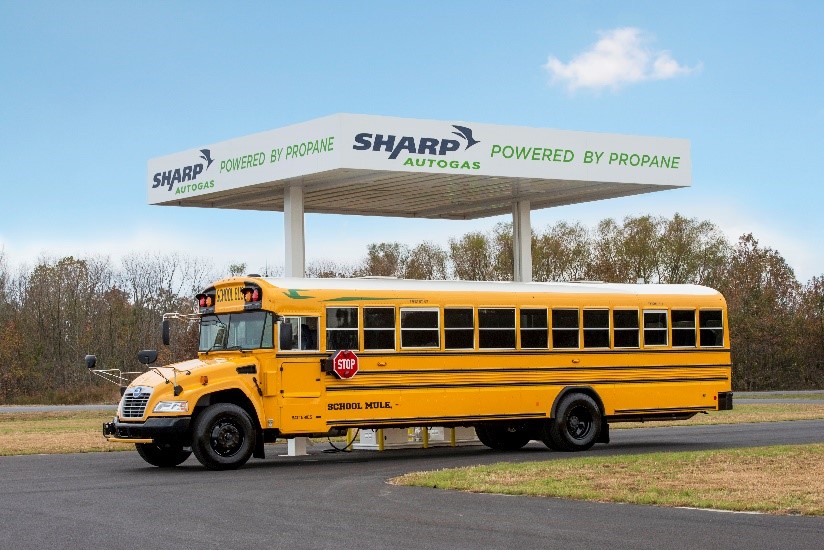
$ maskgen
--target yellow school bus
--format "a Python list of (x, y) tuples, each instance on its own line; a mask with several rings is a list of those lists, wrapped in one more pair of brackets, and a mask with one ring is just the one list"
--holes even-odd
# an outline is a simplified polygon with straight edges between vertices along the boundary
[[(685, 419), (699, 413), (732, 408), (731, 367), (726, 306), (723, 296), (713, 289), (696, 285), (610, 284), (597, 282), (531, 283), (403, 280), (380, 278), (340, 279), (263, 278), (255, 275), (222, 279), (196, 296), (196, 317), (201, 326), (198, 359), (165, 366), (152, 366), (125, 388), (116, 418), (103, 428), (110, 441), (133, 442), (146, 462), (161, 467), (177, 466), (192, 453), (209, 469), (238, 468), (252, 456), (263, 457), (265, 443), (280, 438), (340, 434), (351, 428), (472, 426), (483, 444), (496, 450), (516, 450), (536, 439), (555, 451), (581, 451), (608, 440), (610, 422)], [(156, 352), (141, 352), (143, 363), (155, 361)], [(168, 325), (164, 324), (164, 339), (168, 342)]]

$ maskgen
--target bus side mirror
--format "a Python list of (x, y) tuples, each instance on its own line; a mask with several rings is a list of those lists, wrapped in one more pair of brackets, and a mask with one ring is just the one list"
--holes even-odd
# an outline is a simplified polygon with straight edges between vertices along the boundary
[(279, 325), (279, 344), (280, 350), (292, 350), (292, 341), (293, 335), (292, 324), (288, 323), (281, 322)]
[(162, 319), (162, 341), (165, 346), (168, 346), (170, 343), (170, 324), (168, 319)]
[(158, 352), (155, 350), (143, 350), (138, 353), (138, 360), (141, 364), (148, 365), (153, 363), (157, 360)]
[(95, 368), (96, 364), (96, 356), (94, 355), (86, 355), (85, 358), (85, 362), (88, 369), (91, 370)]

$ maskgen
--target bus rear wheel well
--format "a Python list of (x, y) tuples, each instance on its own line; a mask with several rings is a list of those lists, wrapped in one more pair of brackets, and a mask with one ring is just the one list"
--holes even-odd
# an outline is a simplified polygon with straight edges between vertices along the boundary
[(586, 386), (571, 386), (563, 389), (556, 397), (551, 408), (550, 415), (552, 418), (556, 418), (558, 404), (562, 401), (564, 397), (570, 393), (578, 393), (587, 395), (593, 399), (597, 404), (603, 416), (604, 412), (604, 405), (599, 395), (592, 387)]
[(588, 386), (571, 386), (563, 389), (556, 397), (550, 411), (550, 416), (553, 420), (557, 418), (557, 409), (560, 402), (568, 395), (572, 393), (576, 393), (585, 395), (593, 399), (599, 408), (601, 415), (601, 421), (600, 432), (597, 443), (609, 443), (609, 427), (606, 418), (604, 405), (602, 399), (592, 387)]

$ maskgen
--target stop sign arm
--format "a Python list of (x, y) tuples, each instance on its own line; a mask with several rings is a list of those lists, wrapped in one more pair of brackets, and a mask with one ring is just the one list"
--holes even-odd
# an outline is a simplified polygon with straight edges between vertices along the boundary
[(341, 379), (349, 379), (355, 376), (359, 370), (359, 359), (353, 350), (339, 350), (332, 356), (332, 368), (335, 375)]

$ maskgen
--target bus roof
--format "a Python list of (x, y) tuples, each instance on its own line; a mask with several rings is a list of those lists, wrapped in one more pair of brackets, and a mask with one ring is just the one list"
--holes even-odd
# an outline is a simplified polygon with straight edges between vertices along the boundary
[(500, 281), (412, 280), (387, 277), (365, 278), (260, 278), (265, 282), (279, 288), (301, 290), (385, 291), (419, 291), (490, 292), (580, 294), (666, 295), (714, 296), (720, 294), (716, 290), (705, 286), (689, 284), (621, 284), (592, 281), (572, 282), (533, 282), (527, 283)]

